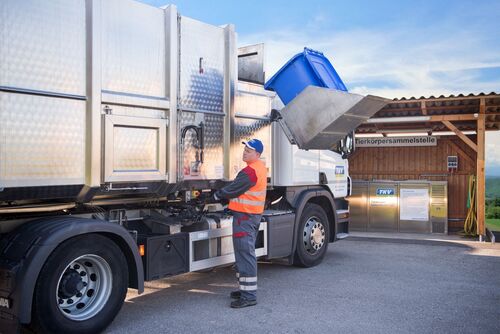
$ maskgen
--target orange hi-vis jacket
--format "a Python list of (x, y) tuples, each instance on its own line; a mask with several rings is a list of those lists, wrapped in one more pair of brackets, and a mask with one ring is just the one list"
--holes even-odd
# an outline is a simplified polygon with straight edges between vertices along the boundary
[(267, 185), (267, 170), (264, 163), (260, 160), (257, 160), (242, 170), (250, 179), (255, 184), (242, 194), (236, 198), (230, 199), (228, 208), (234, 211), (251, 214), (263, 214), (264, 209)]

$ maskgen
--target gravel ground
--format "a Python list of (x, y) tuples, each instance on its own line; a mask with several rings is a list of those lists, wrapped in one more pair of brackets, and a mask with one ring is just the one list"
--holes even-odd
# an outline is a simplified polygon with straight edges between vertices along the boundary
[(123, 308), (105, 333), (354, 333), (500, 333), (500, 248), (483, 243), (434, 241), (351, 237), (330, 245), (324, 261), (314, 268), (298, 268), (277, 264), (259, 263), (258, 305), (243, 309), (230, 309), (228, 293), (236, 287), (233, 271), (229, 268), (220, 268), (208, 273), (192, 273), (148, 283), (145, 294), (137, 295), (135, 290), (130, 290)]

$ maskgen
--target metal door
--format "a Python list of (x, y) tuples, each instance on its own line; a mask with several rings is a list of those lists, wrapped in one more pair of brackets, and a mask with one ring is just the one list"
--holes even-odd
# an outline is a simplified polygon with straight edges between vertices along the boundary
[(167, 123), (165, 119), (160, 119), (114, 115), (104, 115), (105, 131), (104, 150), (105, 154), (104, 167), (104, 182), (166, 180), (166, 148), (167, 142), (166, 137)]
[(211, 25), (184, 16), (180, 18), (180, 73), (179, 108), (183, 110), (198, 111), (207, 111), (223, 113), (224, 105), (224, 80), (225, 46), (225, 36), (224, 29)]
[(430, 185), (431, 193), (430, 218), (432, 226), (432, 233), (448, 233), (448, 206), (447, 199), (448, 201), (447, 190), (447, 181), (432, 181)]
[(370, 184), (369, 211), (369, 222), (368, 231), (398, 231), (398, 185), (394, 182), (375, 182)]
[(352, 194), (348, 197), (350, 214), (349, 225), (350, 230), (367, 231), (368, 228), (369, 216), (368, 217), (369, 209), (368, 203), (369, 197), (369, 181), (353, 181), (352, 190)]

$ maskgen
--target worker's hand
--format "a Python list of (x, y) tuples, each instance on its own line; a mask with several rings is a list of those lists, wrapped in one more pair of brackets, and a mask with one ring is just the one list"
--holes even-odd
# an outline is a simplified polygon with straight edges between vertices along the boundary
[(214, 200), (218, 202), (219, 200), (220, 202), (221, 197), (220, 199), (220, 195), (219, 191), (218, 191), (214, 192), (214, 193), (212, 197)]
[(221, 196), (220, 191), (216, 191), (213, 195), (212, 198), (216, 201), (214, 202), (221, 203), (223, 205), (227, 205), (229, 201)]
[(220, 195), (218, 195), (217, 191), (208, 195), (203, 201), (205, 204), (220, 203), (221, 201)]

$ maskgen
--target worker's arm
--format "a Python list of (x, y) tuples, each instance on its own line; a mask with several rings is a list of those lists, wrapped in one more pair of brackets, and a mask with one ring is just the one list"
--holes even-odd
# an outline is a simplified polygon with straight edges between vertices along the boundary
[(255, 185), (257, 181), (257, 177), (254, 169), (249, 166), (240, 171), (234, 181), (225, 187), (219, 190), (215, 194), (215, 200), (224, 199), (229, 199), (237, 197), (244, 193), (249, 189)]

